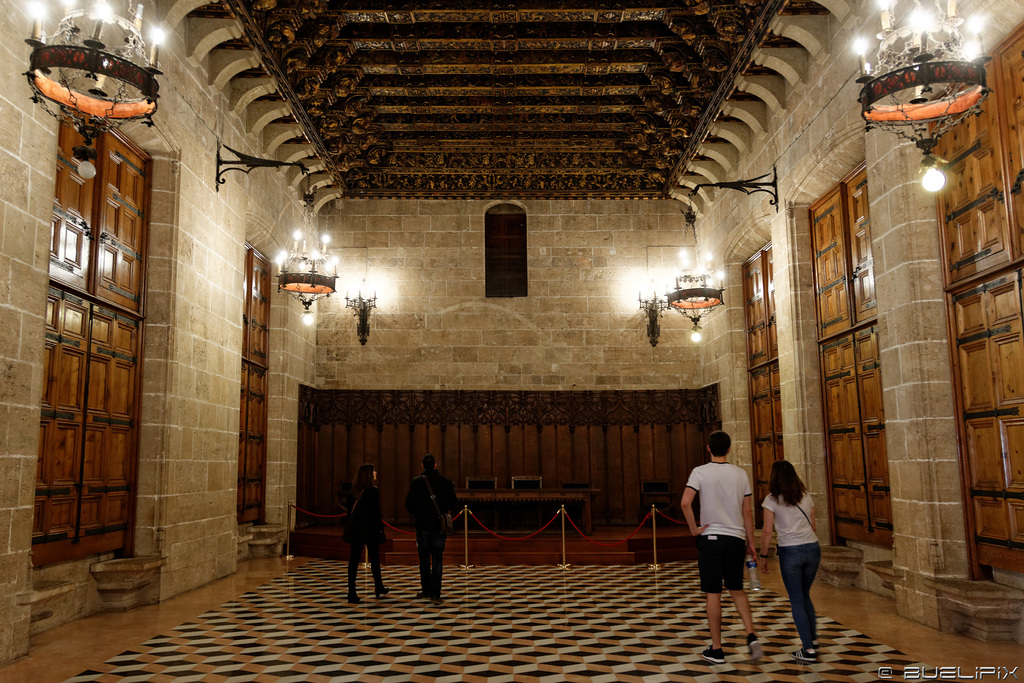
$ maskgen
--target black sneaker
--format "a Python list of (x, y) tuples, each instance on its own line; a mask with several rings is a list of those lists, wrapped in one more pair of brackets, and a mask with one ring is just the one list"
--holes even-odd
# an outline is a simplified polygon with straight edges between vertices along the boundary
[(763, 649), (755, 634), (749, 633), (747, 636), (747, 645), (750, 655), (751, 660), (757, 661), (761, 659), (763, 655)]
[(800, 649), (792, 654), (792, 658), (797, 661), (805, 663), (815, 663), (818, 661), (816, 652), (809, 652), (804, 649)]
[(708, 646), (700, 655), (707, 661), (717, 664), (724, 664), (725, 662), (724, 651), (720, 648), (715, 650), (712, 646)]

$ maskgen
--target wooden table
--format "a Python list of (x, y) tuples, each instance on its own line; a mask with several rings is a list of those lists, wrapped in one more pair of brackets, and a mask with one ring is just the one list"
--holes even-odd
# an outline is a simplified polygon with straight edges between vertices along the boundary
[(495, 531), (499, 525), (500, 516), (497, 512), (508, 509), (514, 512), (516, 507), (527, 505), (537, 508), (537, 529), (551, 517), (541, 518), (541, 514), (547, 504), (573, 506), (580, 506), (582, 513), (582, 520), (573, 516), (574, 521), (587, 533), (592, 532), (592, 519), (591, 510), (593, 498), (599, 493), (599, 489), (582, 488), (578, 489), (461, 489), (456, 491), (460, 504), (468, 505), (471, 511), (479, 517), (481, 512), (488, 509), (493, 511)]

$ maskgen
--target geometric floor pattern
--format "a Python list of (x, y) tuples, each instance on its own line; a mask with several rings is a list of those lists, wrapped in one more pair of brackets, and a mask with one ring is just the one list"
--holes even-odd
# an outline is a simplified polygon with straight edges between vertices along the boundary
[(416, 567), (384, 566), (384, 580), (392, 592), (380, 600), (373, 597), (367, 570), (361, 572), (361, 605), (346, 604), (346, 562), (316, 559), (178, 627), (69, 680), (74, 683), (155, 681), (219, 683), (381, 681), (398, 683), (603, 682), (718, 681), (877, 681), (881, 666), (900, 672), (907, 666), (922, 666), (895, 650), (822, 615), (828, 605), (818, 605), (819, 662), (808, 666), (792, 662), (789, 654), (800, 646), (785, 597), (770, 591), (748, 592), (764, 657), (756, 663), (748, 660), (742, 625), (728, 597), (723, 595), (723, 643), (727, 663), (713, 666), (698, 655), (710, 643), (695, 562), (665, 563), (658, 572), (643, 566), (578, 566), (565, 571), (551, 566), (482, 566), (466, 571), (445, 567), (445, 603), (439, 607), (414, 597), (420, 586)]

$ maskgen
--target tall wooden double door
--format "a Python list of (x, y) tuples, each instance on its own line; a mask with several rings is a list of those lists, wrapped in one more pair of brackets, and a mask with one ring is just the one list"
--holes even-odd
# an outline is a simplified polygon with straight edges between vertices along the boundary
[(33, 528), (33, 561), (37, 565), (129, 547), (134, 507), (138, 443), (137, 430), (144, 293), (149, 158), (126, 140), (107, 133), (96, 140), (96, 177), (82, 178), (72, 149), (83, 141), (71, 128), (60, 128), (50, 254), (50, 287), (47, 299), (43, 389)]

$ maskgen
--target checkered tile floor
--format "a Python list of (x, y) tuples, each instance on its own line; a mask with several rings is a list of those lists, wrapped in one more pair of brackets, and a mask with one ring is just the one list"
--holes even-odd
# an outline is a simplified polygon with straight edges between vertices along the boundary
[(574, 567), (566, 572), (555, 567), (478, 567), (466, 572), (446, 566), (446, 602), (440, 607), (414, 598), (419, 585), (416, 567), (386, 565), (383, 576), (392, 593), (375, 600), (368, 571), (361, 572), (361, 605), (346, 604), (345, 563), (317, 559), (179, 627), (74, 678), (70, 682), (200, 681), (207, 682), (379, 681), (424, 683), (521, 681), (555, 683), (565, 681), (653, 683), (659, 681), (876, 681), (879, 666), (901, 667), (916, 664), (905, 655), (819, 615), (820, 662), (807, 666), (792, 662), (789, 655), (799, 645), (786, 598), (769, 591), (749, 594), (765, 656), (757, 664), (747, 659), (742, 625), (728, 598), (723, 598), (726, 665), (710, 665), (698, 655), (709, 641), (695, 562), (668, 563), (658, 573), (641, 566)]

